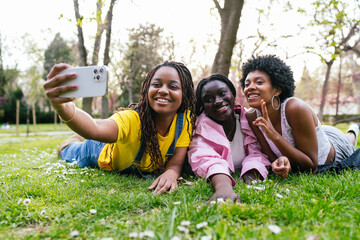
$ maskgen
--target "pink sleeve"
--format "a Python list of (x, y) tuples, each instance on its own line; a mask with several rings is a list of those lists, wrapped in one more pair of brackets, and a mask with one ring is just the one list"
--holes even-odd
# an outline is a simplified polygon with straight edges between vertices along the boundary
[(268, 171), (266, 167), (271, 165), (267, 155), (263, 154), (261, 150), (261, 147), (255, 135), (251, 129), (248, 122), (246, 118), (243, 110), (241, 114), (241, 118), (240, 118), (242, 129), (244, 133), (244, 145), (246, 156), (242, 164), (242, 168), (241, 175), (242, 176), (248, 171), (254, 169), (260, 173), (264, 180), (267, 178)]
[(207, 179), (213, 175), (218, 174), (224, 174), (230, 177), (233, 185), (236, 185), (235, 181), (230, 174), (229, 165), (227, 161), (221, 156), (221, 151), (226, 150), (226, 148), (217, 147), (212, 144), (201, 136), (196, 134), (193, 138), (189, 147), (188, 156), (189, 163), (193, 171), (197, 176), (202, 177)]

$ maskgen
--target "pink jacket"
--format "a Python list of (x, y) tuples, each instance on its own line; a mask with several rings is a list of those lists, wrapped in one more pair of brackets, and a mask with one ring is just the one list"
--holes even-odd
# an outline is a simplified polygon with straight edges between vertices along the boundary
[[(188, 154), (188, 159), (194, 173), (198, 176), (208, 178), (215, 174), (226, 174), (231, 178), (233, 186), (235, 185), (235, 181), (229, 173), (235, 171), (231, 155), (230, 144), (223, 130), (222, 126), (218, 124), (206, 116), (204, 112), (196, 119), (196, 128), (193, 134), (193, 138), (190, 144)], [(271, 164), (266, 155), (262, 153), (260, 145), (249, 125), (245, 115), (245, 110), (241, 107), (240, 119), (239, 117), (241, 128), (244, 134), (244, 145), (246, 156), (242, 163), (241, 176), (248, 171), (255, 168), (265, 180), (267, 177), (268, 171), (266, 167), (271, 165)]]

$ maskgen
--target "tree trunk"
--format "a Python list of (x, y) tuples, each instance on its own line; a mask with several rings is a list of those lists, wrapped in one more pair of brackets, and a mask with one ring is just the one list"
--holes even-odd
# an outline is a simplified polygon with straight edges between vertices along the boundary
[(335, 121), (339, 120), (338, 119), (339, 100), (340, 96), (340, 91), (342, 87), (341, 85), (342, 79), (342, 58), (340, 54), (340, 62), (339, 66), (338, 83), (337, 91), (336, 102), (336, 106)]
[(322, 122), (323, 118), (323, 114), (324, 106), (326, 101), (326, 97), (328, 89), (328, 83), (330, 75), (332, 64), (333, 66), (334, 59), (333, 59), (328, 62), (326, 62), (327, 66), (327, 69), (325, 79), (322, 90), (322, 95), (321, 100), (318, 117), (321, 122)]
[[(110, 62), (109, 52), (111, 40), (112, 20), (113, 12), (113, 8), (116, 1), (117, 0), (111, 0), (111, 1), (108, 12), (106, 18), (106, 23), (105, 21), (106, 27), (106, 38), (104, 54), (104, 65), (108, 66), (108, 65)], [(102, 103), (101, 118), (106, 118), (109, 116), (108, 105), (108, 93), (107, 93), (103, 96), (102, 97)]]
[(32, 103), (32, 112), (33, 126), (34, 130), (32, 131), (34, 131), (34, 135), (37, 135), (36, 122), (36, 114), (35, 105), (36, 104)]
[[(75, 15), (77, 23), (78, 37), (78, 46), (80, 54), (80, 62), (81, 66), (87, 66), (87, 52), (85, 46), (82, 28), (82, 17), (81, 15), (80, 17), (78, 0), (74, 0), (74, 5)], [(82, 101), (82, 107), (84, 111), (91, 115), (92, 115), (92, 98), (83, 98)]]
[(218, 50), (215, 57), (212, 68), (212, 73), (219, 73), (228, 76), (231, 64), (231, 60), (234, 46), (236, 43), (236, 37), (239, 26), (241, 14), (244, 2), (244, 0), (225, 0), (224, 7), (225, 8), (221, 8), (217, 0), (213, 0), (221, 18), (221, 33), (219, 45)]

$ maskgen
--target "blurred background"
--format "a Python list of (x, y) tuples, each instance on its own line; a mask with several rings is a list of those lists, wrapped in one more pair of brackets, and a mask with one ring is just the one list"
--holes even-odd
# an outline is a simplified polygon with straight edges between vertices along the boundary
[(21, 124), (50, 123), (60, 123), (60, 119), (55, 114), (47, 100), (42, 86), (51, 67), (56, 63), (64, 62), (75, 66), (98, 65), (108, 65), (110, 75), (107, 94), (102, 97), (76, 99), (75, 104), (95, 117), (106, 118), (119, 108), (138, 101), (140, 94), (140, 85), (146, 74), (152, 67), (166, 60), (180, 61), (187, 65), (192, 73), (195, 85), (204, 77), (216, 72), (228, 76), (238, 88), (237, 102), (246, 106), (238, 80), (241, 76), (241, 66), (251, 56), (274, 54), (278, 56), (292, 68), (296, 82), (295, 95), (308, 103), (318, 115), (322, 122), (330, 124), (347, 123), (360, 120), (360, 19), (360, 2), (356, 0), (335, 1), (331, 0), (305, 0), (301, 1), (257, 0), (248, 1), (238, 0), (154, 0), (150, 1), (142, 0), (51, 0), (13, 0), (2, 2), (0, 13), (0, 122), (5, 128), (7, 122), (11, 127), (17, 122)]

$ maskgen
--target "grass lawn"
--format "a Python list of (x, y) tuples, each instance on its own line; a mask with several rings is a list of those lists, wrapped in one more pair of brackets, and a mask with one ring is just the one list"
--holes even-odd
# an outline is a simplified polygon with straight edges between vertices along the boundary
[[(37, 124), (36, 127), (36, 132), (42, 132), (61, 131), (69, 131), (71, 130), (66, 124), (62, 123), (57, 123), (56, 125), (53, 123), (49, 123), (47, 124)], [(19, 124), (19, 133), (27, 133), (28, 130), (31, 133), (35, 132), (34, 125), (32, 124), (26, 125), (28, 124)], [(0, 129), (0, 134), (2, 133), (9, 134), (7, 133), (15, 134), (16, 132), (16, 125), (14, 124), (10, 124), (11, 128), (9, 129)]]
[[(268, 180), (248, 186), (239, 181), (239, 174), (234, 174), (237, 181), (235, 189), (243, 201), (242, 205), (222, 204), (204, 204), (213, 195), (213, 189), (205, 180), (183, 176), (194, 185), (179, 184), (179, 188), (171, 194), (155, 195), (146, 189), (153, 181), (130, 176), (120, 175), (95, 169), (81, 169), (56, 158), (56, 147), (70, 135), (63, 134), (54, 136), (0, 137), (0, 239), (159, 239), (307, 239), (360, 239), (360, 172), (349, 170), (337, 175), (328, 174), (320, 176), (314, 176), (309, 174), (291, 175), (287, 180), (281, 180), (271, 173)], [(276, 231), (279, 226), (280, 232)]]

